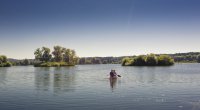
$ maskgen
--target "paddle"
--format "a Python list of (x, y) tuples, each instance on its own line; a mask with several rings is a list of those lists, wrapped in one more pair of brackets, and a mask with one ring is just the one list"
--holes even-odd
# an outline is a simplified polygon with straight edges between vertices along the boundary
[(121, 77), (121, 75), (118, 75), (116, 76)]

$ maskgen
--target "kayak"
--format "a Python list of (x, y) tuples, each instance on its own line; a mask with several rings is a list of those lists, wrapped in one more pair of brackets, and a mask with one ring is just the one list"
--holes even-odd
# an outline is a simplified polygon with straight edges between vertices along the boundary
[(117, 76), (113, 76), (115, 77), (110, 77), (110, 79), (117, 79)]

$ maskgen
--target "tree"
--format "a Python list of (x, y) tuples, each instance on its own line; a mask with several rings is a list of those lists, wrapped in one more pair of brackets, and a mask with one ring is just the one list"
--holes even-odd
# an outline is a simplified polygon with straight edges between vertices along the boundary
[(4, 57), (0, 56), (0, 66), (3, 62), (3, 58)]
[(198, 55), (197, 60), (198, 63), (200, 63), (200, 55)]
[(79, 64), (86, 64), (86, 58), (82, 58), (79, 60)]
[(149, 54), (151, 55), (147, 55), (146, 58), (146, 65), (151, 66), (156, 66), (158, 63), (157, 57), (153, 54)]
[(70, 62), (71, 50), (69, 49), (64, 48), (63, 51), (64, 51), (63, 58), (65, 62), (69, 63)]
[(78, 60), (78, 56), (77, 58), (75, 50), (71, 50), (70, 60), (70, 64), (76, 64)]
[(122, 66), (129, 66), (133, 65), (133, 61), (134, 62), (132, 58), (130, 58), (126, 57), (122, 59)]
[(23, 64), (21, 65), (29, 65), (30, 63), (28, 59), (24, 59), (26, 60), (23, 60)]
[(5, 55), (0, 55), (0, 67), (9, 67), (13, 65), (10, 63)]
[(7, 62), (7, 57), (4, 55), (0, 56), (2, 57), (2, 62), (5, 63)]
[(163, 66), (173, 65), (174, 63), (174, 61), (170, 56), (166, 55), (160, 55), (158, 58), (158, 65)]
[(143, 55), (141, 55), (136, 57), (135, 56), (134, 61), (132, 65), (141, 66), (147, 65), (146, 64), (146, 60), (145, 62), (146, 57)]
[(54, 56), (54, 60), (57, 62), (61, 62), (63, 59), (63, 50), (64, 52), (63, 47), (59, 46), (54, 46), (54, 51), (52, 53)]
[(50, 49), (46, 47), (42, 47), (42, 61), (45, 61), (46, 62), (51, 60), (52, 55), (50, 53)]
[(41, 61), (42, 55), (42, 51), (39, 49), (41, 48), (37, 48), (34, 53), (35, 57), (35, 59)]

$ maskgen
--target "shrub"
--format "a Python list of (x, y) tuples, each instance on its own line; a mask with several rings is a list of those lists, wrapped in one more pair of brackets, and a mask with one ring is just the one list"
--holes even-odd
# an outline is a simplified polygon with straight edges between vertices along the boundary
[(130, 65), (137, 66), (142, 66), (146, 65), (146, 60), (145, 62), (146, 56), (142, 55), (139, 56), (135, 57), (133, 61), (135, 61)]
[(151, 55), (141, 55), (136, 57), (128, 58), (124, 58), (122, 61), (122, 66), (169, 66), (174, 64), (174, 59), (167, 55), (163, 55), (157, 56), (153, 54), (149, 54)]
[(151, 55), (147, 55), (146, 60), (146, 65), (151, 66), (156, 66), (158, 63), (157, 57), (153, 54), (149, 54)]
[(173, 60), (170, 56), (166, 55), (160, 55), (158, 58), (158, 65), (163, 66), (173, 65), (174, 63), (174, 58)]
[(122, 66), (128, 66), (132, 65), (133, 61), (133, 59), (131, 58), (125, 57), (127, 58), (122, 59)]

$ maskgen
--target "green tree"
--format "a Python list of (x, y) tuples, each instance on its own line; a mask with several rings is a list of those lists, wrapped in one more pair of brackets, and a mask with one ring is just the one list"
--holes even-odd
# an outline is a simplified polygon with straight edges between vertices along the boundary
[(135, 59), (126, 57), (122, 59), (122, 66), (129, 66), (133, 65), (134, 60), (133, 62), (133, 60)]
[(158, 58), (158, 65), (163, 66), (173, 65), (174, 63), (174, 58), (173, 60), (170, 56), (166, 55), (160, 55)]
[(151, 66), (156, 66), (158, 63), (157, 57), (153, 54), (149, 54), (151, 55), (147, 55), (146, 58), (146, 65)]
[(59, 46), (54, 46), (54, 51), (52, 53), (54, 56), (54, 60), (57, 62), (61, 62), (63, 59), (63, 50), (64, 52), (63, 47)]
[(4, 55), (0, 56), (2, 57), (2, 62), (5, 63), (7, 62), (7, 57)]
[(79, 64), (86, 64), (86, 58), (82, 58), (79, 60)]
[(141, 66), (145, 66), (146, 64), (146, 60), (145, 62), (146, 57), (143, 55), (141, 55), (136, 57), (135, 56), (134, 61), (132, 65)]
[(10, 63), (5, 55), (0, 55), (0, 67), (9, 67), (13, 65)]
[(198, 63), (200, 63), (200, 55), (198, 55), (197, 60)]
[(64, 48), (63, 51), (64, 51), (63, 58), (65, 62), (69, 63), (70, 62), (71, 50), (69, 49)]
[(35, 59), (41, 61), (42, 57), (42, 50), (41, 52), (40, 48), (37, 48), (34, 53), (35, 57)]
[(23, 61), (23, 65), (29, 65), (30, 63), (31, 62), (27, 59), (24, 59)]
[(43, 61), (47, 62), (51, 60), (52, 55), (50, 53), (50, 49), (46, 47), (42, 47), (42, 61)]
[(78, 56), (77, 58), (75, 50), (71, 50), (70, 63), (72, 64), (76, 64), (78, 60)]
[(4, 57), (0, 56), (0, 66), (3, 62), (3, 58)]

